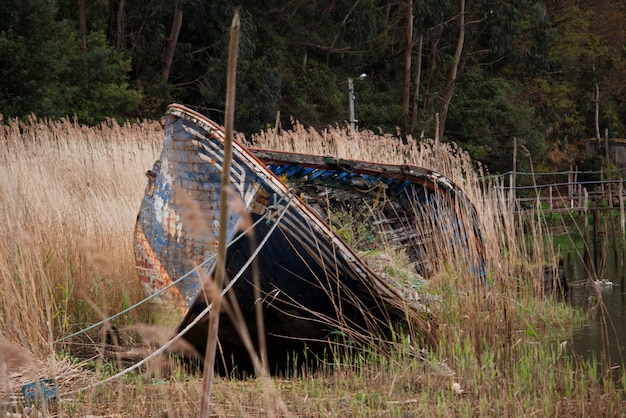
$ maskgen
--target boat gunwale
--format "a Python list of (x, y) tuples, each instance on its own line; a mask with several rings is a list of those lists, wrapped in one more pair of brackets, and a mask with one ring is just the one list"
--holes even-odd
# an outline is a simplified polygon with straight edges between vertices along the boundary
[[(375, 162), (356, 159), (340, 158), (330, 155), (309, 154), (297, 152), (265, 149), (249, 147), (233, 138), (233, 149), (250, 163), (254, 165), (257, 174), (264, 174), (264, 179), (279, 189), (281, 196), (287, 196), (294, 193), (267, 165), (274, 163), (290, 163), (315, 168), (327, 167), (334, 168), (340, 164), (330, 164), (326, 160), (331, 158), (338, 162), (350, 163), (350, 169), (344, 171), (374, 176), (378, 175), (399, 180), (407, 181), (427, 187), (434, 191), (438, 189), (444, 193), (440, 194), (451, 207), (456, 207), (459, 203), (468, 209), (467, 211), (455, 211), (460, 221), (468, 215), (471, 223), (477, 252), (483, 257), (485, 250), (479, 225), (476, 206), (457, 184), (441, 173), (427, 168), (408, 164), (399, 164)], [(345, 258), (358, 269), (365, 270), (364, 274), (375, 278), (376, 282), (397, 297), (403, 296), (385, 281), (339, 236), (335, 233), (327, 222), (311, 207), (295, 194), (295, 205), (306, 212), (333, 242), (344, 250), (344, 255), (351, 255)], [(174, 103), (168, 106), (166, 113), (186, 120), (201, 128), (210, 134), (214, 134), (221, 141), (225, 140), (225, 128), (204, 115), (181, 104)]]
[[(345, 261), (351, 265), (362, 280), (370, 280), (370, 285), (374, 285), (379, 291), (383, 291), (387, 294), (381, 293), (380, 297), (403, 298), (402, 293), (383, 279), (340, 237), (332, 229), (322, 218), (319, 214), (291, 190), (277, 175), (272, 172), (262, 160), (253, 154), (249, 148), (233, 138), (233, 149), (237, 155), (245, 161), (254, 166), (255, 173), (267, 181), (269, 185), (278, 189), (273, 191), (285, 196), (293, 195), (293, 204), (318, 226), (343, 255)], [(223, 142), (225, 138), (223, 127), (205, 116), (180, 104), (170, 104), (166, 112), (166, 117), (169, 115), (189, 122), (202, 129), (208, 134), (207, 140), (219, 140)]]

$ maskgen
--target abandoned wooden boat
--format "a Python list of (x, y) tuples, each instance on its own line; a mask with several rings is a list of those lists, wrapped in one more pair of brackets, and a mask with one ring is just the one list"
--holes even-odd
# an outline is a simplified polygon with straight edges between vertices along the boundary
[(450, 180), (435, 171), (415, 166), (386, 164), (307, 154), (251, 148), (250, 152), (262, 161), (273, 173), (277, 175), (340, 236), (346, 235), (351, 247), (361, 254), (382, 247), (405, 251), (413, 269), (422, 277), (430, 277), (439, 256), (453, 255), (444, 253), (455, 252), (473, 264), (474, 273), (479, 276), (483, 274), (482, 257), (482, 244), (474, 206)]
[[(482, 250), (473, 207), (450, 181), (435, 172), (411, 166), (398, 166), (249, 148), (235, 141), (230, 176), (231, 189), (226, 266), (227, 286), (235, 296), (251, 335), (256, 335), (255, 303), (262, 303), (270, 364), (279, 364), (290, 353), (323, 346), (330, 336), (341, 335), (353, 341), (370, 341), (389, 336), (391, 326), (410, 318), (420, 321), (427, 334), (429, 325), (426, 311), (417, 295), (394, 280), (370, 268), (357, 253), (383, 243), (402, 249), (415, 267), (415, 276), (427, 276), (433, 268), (432, 259), (441, 255), (432, 246), (435, 236), (445, 234), (454, 251), (479, 254)], [(207, 118), (180, 105), (170, 105), (165, 116), (165, 139), (161, 155), (147, 175), (149, 180), (137, 220), (135, 235), (135, 250), (138, 275), (147, 293), (161, 292), (158, 298), (179, 331), (198, 321), (183, 337), (201, 353), (205, 353), (208, 317), (198, 318), (210, 302), (210, 285), (217, 247), (224, 133), (222, 128)], [(220, 359), (239, 364), (248, 358), (234, 325), (228, 316), (222, 315), (219, 334)], [(256, 263), (262, 298), (254, 300), (252, 259)], [(345, 234), (341, 221), (356, 224), (359, 231)]]

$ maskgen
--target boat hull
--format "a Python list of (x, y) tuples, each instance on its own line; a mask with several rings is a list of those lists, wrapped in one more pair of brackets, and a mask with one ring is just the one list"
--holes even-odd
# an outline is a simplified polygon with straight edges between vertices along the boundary
[[(415, 232), (415, 207), (428, 207), (441, 213), (457, 204), (460, 193), (446, 179), (436, 173), (411, 167), (389, 166), (352, 162), (351, 171), (342, 163), (324, 160), (320, 157), (249, 149), (234, 141), (230, 173), (229, 211), (227, 225), (228, 248), (226, 257), (227, 311), (233, 312), (235, 303), (242, 313), (241, 319), (256, 343), (257, 318), (254, 313), (256, 304), (262, 304), (270, 363), (279, 364), (295, 351), (326, 347), (329, 340), (370, 342), (389, 338), (395, 324), (421, 320), (423, 332), (430, 332), (426, 310), (418, 297), (409, 296), (396, 284), (374, 272), (334, 231), (320, 203), (330, 201), (329, 195), (319, 196), (326, 190), (344, 191), (331, 197), (336, 211), (346, 204), (358, 204), (354, 196), (369, 202), (388, 196), (385, 219), (382, 231), (407, 249), (413, 260), (422, 261), (421, 274), (429, 271), (424, 234)], [(201, 355), (205, 352), (208, 315), (202, 318), (216, 291), (211, 285), (218, 240), (224, 134), (221, 128), (205, 117), (179, 105), (171, 105), (166, 113), (165, 140), (160, 158), (148, 173), (148, 186), (139, 212), (135, 233), (135, 250), (138, 274), (147, 294), (159, 293), (156, 301), (167, 309), (169, 318)], [(234, 316), (221, 315), (219, 335), (220, 349), (227, 368), (248, 362)], [(475, 247), (481, 239), (474, 228), (462, 245)], [(259, 299), (255, 297), (255, 279), (259, 286)], [(457, 240), (461, 229), (449, 232)], [(461, 225), (460, 217), (454, 224)]]

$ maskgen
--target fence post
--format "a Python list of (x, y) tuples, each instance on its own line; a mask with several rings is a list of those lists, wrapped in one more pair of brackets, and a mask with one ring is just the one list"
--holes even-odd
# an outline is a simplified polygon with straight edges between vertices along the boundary
[(624, 242), (624, 235), (626, 228), (626, 218), (624, 218), (624, 180), (622, 177), (619, 182), (619, 213), (620, 229), (622, 232), (622, 245)]
[(549, 188), (549, 209), (552, 210), (553, 208), (553, 194), (552, 185), (550, 185)]
[(608, 207), (613, 208), (612, 195), (612, 187), (610, 182), (611, 178), (611, 171), (609, 151), (609, 132), (608, 127), (605, 131), (605, 141), (606, 163), (607, 173), (606, 180), (608, 181), (607, 186), (608, 187), (607, 200)]
[(570, 170), (568, 173), (568, 200), (570, 200), (570, 208), (574, 209), (573, 208), (573, 193), (574, 195), (573, 188), (573, 175), (572, 168), (570, 165)]
[(511, 205), (512, 211), (516, 210), (515, 209), (516, 201), (516, 179), (517, 171), (516, 173), (517, 167), (517, 138), (513, 136), (513, 153), (512, 170), (509, 185), (510, 183)]
[(593, 276), (594, 281), (599, 279), (600, 251), (600, 245), (599, 238), (600, 230), (598, 211), (598, 202), (594, 200), (593, 209), (593, 255), (594, 259), (592, 264), (594, 269)]
[(577, 190), (578, 200), (577, 204), (579, 209), (582, 205), (583, 201), (583, 193), (582, 189), (583, 189), (581, 184), (578, 184), (576, 188)]
[(585, 218), (585, 238), (589, 236), (589, 219), (587, 210), (589, 206), (589, 193), (587, 193), (587, 188), (585, 187), (584, 186), (583, 190), (585, 193), (585, 199), (583, 207), (583, 214)]
[(622, 265), (621, 263), (622, 271), (622, 288), (624, 285), (624, 259), (626, 255), (626, 219), (624, 216), (624, 178), (622, 177), (619, 181), (619, 217), (622, 234), (621, 236), (622, 242)]

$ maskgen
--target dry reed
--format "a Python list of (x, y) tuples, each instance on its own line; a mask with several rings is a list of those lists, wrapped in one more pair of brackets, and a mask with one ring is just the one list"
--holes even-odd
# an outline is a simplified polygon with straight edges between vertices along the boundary
[[(508, 199), (499, 188), (483, 185), (468, 156), (452, 145), (409, 139), (405, 143), (391, 136), (333, 128), (319, 132), (295, 124), (294, 131), (266, 132), (252, 139), (254, 146), (398, 164), (412, 164), (433, 169), (452, 179), (478, 209), (476, 219), (466, 219), (468, 229), (473, 220), (480, 226), (485, 251), (483, 283), (475, 283), (474, 258), (458, 252), (448, 237), (433, 243), (431, 250), (440, 255), (437, 270), (427, 287), (441, 301), (432, 315), (443, 325), (441, 340), (432, 360), (415, 357), (415, 340), (406, 341), (408, 350), (380, 358), (375, 351), (360, 363), (343, 365), (339, 356), (332, 370), (323, 369), (313, 375), (303, 369), (300, 379), (275, 380), (276, 388), (291, 413), (308, 416), (434, 414), (441, 416), (520, 415), (544, 410), (544, 415), (619, 415), (620, 407), (606, 382), (595, 380), (593, 371), (573, 367), (547, 349), (541, 365), (527, 353), (539, 351), (538, 340), (528, 336), (554, 325), (545, 319), (551, 313), (536, 303), (543, 293), (543, 266), (554, 264), (556, 256), (543, 242), (545, 236), (542, 223), (521, 223), (507, 207)], [(134, 271), (132, 232), (146, 182), (144, 174), (157, 157), (164, 134), (159, 123), (149, 122), (121, 126), (112, 121), (95, 128), (86, 128), (69, 121), (42, 121), (32, 118), (26, 121), (8, 120), (0, 128), (0, 243), (0, 337), (32, 353), (38, 370), (24, 370), (20, 376), (0, 370), (0, 382), (9, 381), (11, 390), (0, 392), (4, 402), (12, 397), (23, 382), (44, 376), (56, 376), (64, 390), (73, 390), (107, 373), (101, 365), (94, 372), (57, 358), (64, 346), (50, 342), (115, 312), (144, 297)], [(160, 413), (169, 416), (197, 416), (202, 382), (175, 371), (157, 385), (139, 373), (122, 380), (60, 400), (60, 415), (112, 414), (134, 416)], [(220, 416), (267, 416), (267, 390), (263, 382), (216, 380), (213, 387), (212, 409)], [(123, 324), (147, 322), (146, 312), (132, 313)], [(526, 358), (530, 358), (528, 375), (518, 372)], [(548, 390), (547, 394), (536, 391), (537, 381)], [(523, 237), (531, 234), (530, 246)], [(447, 359), (447, 366), (436, 360)]]
[(162, 138), (162, 129), (159, 123), (147, 122), (121, 126), (111, 120), (95, 128), (86, 128), (68, 120), (42, 121), (32, 118), (26, 121), (10, 120), (0, 127), (0, 163), (3, 168), (0, 178), (0, 213), (2, 217), (0, 232), (0, 331), (6, 339), (18, 341), (38, 355), (51, 354), (49, 343), (61, 336), (99, 319), (89, 315), (85, 300), (89, 298), (95, 301), (106, 314), (112, 314), (140, 295), (141, 290), (135, 278), (132, 239), (134, 223), (145, 185), (144, 171), (156, 158)]
[[(457, 320), (461, 321), (458, 328), (444, 327), (443, 340), (454, 341), (460, 337), (458, 331), (471, 336), (477, 355), (489, 347), (493, 348), (502, 342), (502, 335), (511, 342), (516, 330), (524, 328), (526, 319), (518, 313), (520, 305), (530, 304), (530, 300), (544, 295), (544, 266), (555, 272), (558, 255), (545, 242), (550, 238), (541, 222), (529, 222), (515, 217), (514, 212), (508, 205), (509, 199), (498, 184), (482, 184), (480, 167), (476, 168), (468, 155), (453, 144), (409, 137), (403, 140), (391, 135), (377, 135), (370, 131), (351, 132), (348, 128), (340, 127), (329, 128), (320, 132), (295, 122), (291, 131), (278, 131), (271, 129), (250, 139), (250, 146), (296, 152), (329, 155), (340, 158), (419, 166), (440, 172), (461, 188), (464, 194), (477, 209), (475, 218), (466, 215), (461, 231), (468, 235), (475, 222), (480, 230), (484, 252), (482, 256), (471, 251), (462, 251), (454, 237), (441, 234), (428, 242), (429, 261), (435, 266), (435, 272), (428, 285), (429, 289), (442, 297), (443, 323), (451, 319), (447, 315), (454, 313), (462, 315)], [(418, 228), (427, 231), (455, 230), (453, 225), (446, 226), (445, 222), (455, 222), (455, 216), (437, 216), (440, 225), (434, 225), (435, 213), (422, 213), (418, 218)], [(480, 280), (489, 286), (477, 286), (476, 269), (484, 255), (484, 276)], [(472, 213), (472, 208), (456, 208), (467, 214)], [(444, 303), (446, 299), (455, 302), (454, 307)], [(491, 346), (484, 346), (485, 341), (490, 341)], [(529, 246), (525, 237), (531, 237)]]

